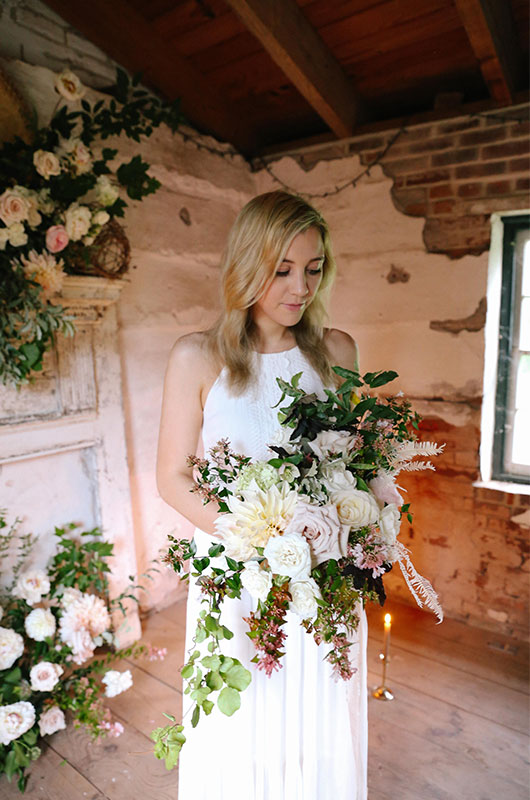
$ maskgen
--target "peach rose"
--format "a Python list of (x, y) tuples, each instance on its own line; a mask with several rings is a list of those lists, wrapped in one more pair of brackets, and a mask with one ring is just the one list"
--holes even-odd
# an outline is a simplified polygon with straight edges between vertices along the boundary
[(4, 224), (8, 227), (15, 223), (21, 223), (27, 219), (30, 209), (30, 203), (23, 197), (22, 197), (16, 187), (13, 189), (6, 189), (0, 197), (0, 218)]
[(36, 150), (33, 156), (33, 162), (37, 172), (47, 180), (52, 176), (60, 175), (61, 170), (60, 163), (56, 155), (50, 151)]

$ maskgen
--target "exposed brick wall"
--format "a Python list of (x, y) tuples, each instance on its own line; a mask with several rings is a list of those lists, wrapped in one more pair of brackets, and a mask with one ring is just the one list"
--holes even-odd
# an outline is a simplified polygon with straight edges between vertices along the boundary
[[(512, 518), (530, 508), (530, 496), (513, 494), (474, 487), (473, 483), (478, 477), (479, 419), (468, 425), (456, 427), (437, 417), (423, 419), (420, 438), (446, 444), (444, 453), (435, 459), (436, 473), (401, 473), (398, 483), (406, 489), (413, 513), (412, 526), (404, 521), (401, 539), (413, 551), (415, 567), (435, 585), (447, 615), (523, 639), (528, 638), (528, 623), (527, 619), (530, 582), (530, 558), (529, 529), (513, 522)], [(410, 602), (407, 588), (399, 575), (389, 575), (388, 585), (392, 594)]]
[[(407, 215), (425, 218), (424, 239), (427, 252), (444, 253), (455, 259), (467, 254), (478, 255), (489, 248), (490, 232), (490, 215), (495, 212), (528, 208), (530, 201), (530, 138), (529, 105), (499, 111), (499, 116), (521, 118), (523, 122), (481, 116), (467, 117), (408, 127), (390, 148), (382, 161), (384, 172), (393, 179), (392, 195), (396, 207)], [(359, 137), (348, 142), (310, 150), (297, 156), (297, 160), (308, 169), (323, 158), (334, 158), (358, 152), (364, 165), (378, 159), (395, 131), (379, 135)]]
[(43, 66), (58, 72), (67, 67), (73, 69), (86, 85), (96, 88), (108, 86), (114, 82), (116, 74), (116, 64), (101, 50), (79, 34), (66, 22), (40, 0), (1, 0), (0, 5), (0, 57), (8, 59), (17, 59), (33, 65)]

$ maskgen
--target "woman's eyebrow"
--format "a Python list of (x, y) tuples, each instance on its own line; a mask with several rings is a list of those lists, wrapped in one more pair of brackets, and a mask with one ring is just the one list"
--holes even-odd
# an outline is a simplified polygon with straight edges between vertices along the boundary
[[(326, 257), (323, 255), (312, 258), (307, 262), (310, 263), (314, 261), (320, 261), (324, 259)], [(292, 264), (295, 263), (291, 260), (285, 258), (285, 259), (282, 260), (282, 263)]]

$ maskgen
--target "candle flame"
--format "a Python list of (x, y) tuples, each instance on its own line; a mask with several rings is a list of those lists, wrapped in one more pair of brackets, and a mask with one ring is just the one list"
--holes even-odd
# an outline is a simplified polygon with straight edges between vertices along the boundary
[(387, 614), (385, 614), (384, 620), (386, 624), (390, 624), (391, 620), (391, 616), (388, 612)]

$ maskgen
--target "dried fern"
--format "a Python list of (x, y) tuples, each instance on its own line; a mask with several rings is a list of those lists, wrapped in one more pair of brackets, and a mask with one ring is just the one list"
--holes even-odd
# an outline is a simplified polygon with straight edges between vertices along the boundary
[(439, 622), (443, 622), (443, 610), (438, 600), (437, 595), (429, 581), (417, 572), (410, 558), (408, 549), (401, 542), (396, 542), (395, 546), (399, 554), (399, 564), (403, 575), (410, 591), (421, 609), (424, 604), (435, 613)]

